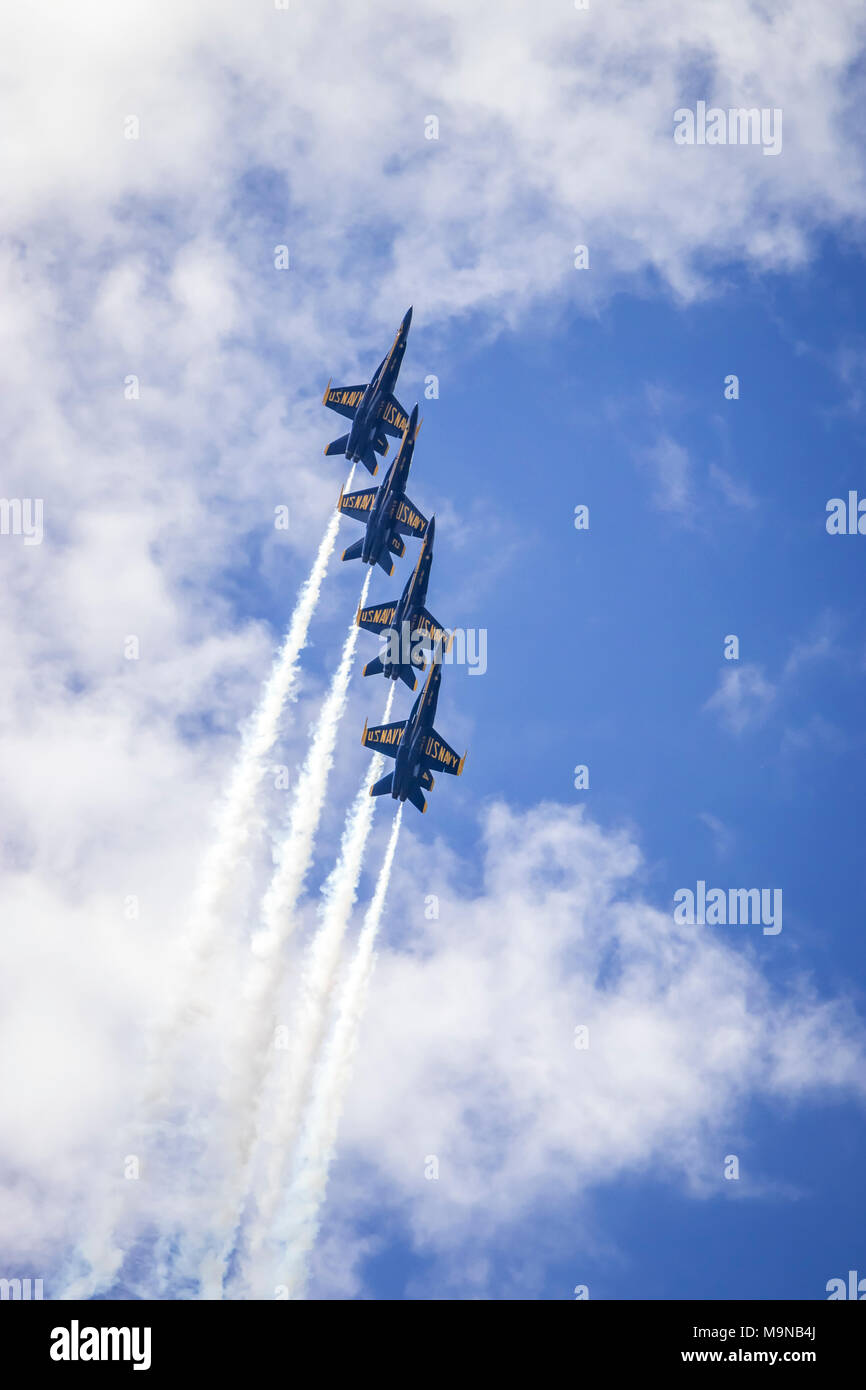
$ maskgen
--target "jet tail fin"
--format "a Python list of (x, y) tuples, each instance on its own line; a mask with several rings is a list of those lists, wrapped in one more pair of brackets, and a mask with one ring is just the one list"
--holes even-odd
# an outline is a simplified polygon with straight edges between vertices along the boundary
[(358, 540), (351, 545), (343, 552), (342, 559), (344, 561), (350, 560), (362, 557), (363, 547), (363, 540)]
[(415, 675), (410, 666), (405, 665), (401, 665), (400, 670), (400, 677), (410, 690), (415, 690), (417, 683)]
[(384, 668), (380, 658), (376, 657), (366, 664), (363, 670), (363, 676), (370, 676), (383, 673)]
[(410, 789), (407, 795), (407, 799), (422, 813), (426, 812), (427, 807), (427, 803), (420, 789), (420, 785), (416, 783)]
[(391, 793), (393, 786), (393, 771), (375, 783), (370, 789), (370, 795), (374, 797)]
[[(393, 572), (393, 564), (387, 551), (382, 550), (379, 555), (377, 562), (386, 573), (390, 576)], [(348, 555), (348, 551), (343, 557), (345, 559)], [(361, 542), (356, 543), (361, 546)], [(360, 554), (360, 549), (358, 553)]]
[(362, 454), (362, 461), (369, 472), (375, 476), (378, 470), (378, 461), (372, 447), (367, 447)]
[(349, 435), (347, 434), (330, 442), (326, 447), (324, 451), (325, 456), (344, 455), (349, 441)]

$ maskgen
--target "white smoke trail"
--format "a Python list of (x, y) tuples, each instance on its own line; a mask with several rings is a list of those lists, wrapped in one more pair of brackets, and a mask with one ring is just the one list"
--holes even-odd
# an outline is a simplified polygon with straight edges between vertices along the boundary
[[(376, 800), (369, 795), (369, 787), (382, 776), (385, 757), (377, 752), (365, 773), (358, 792), (346, 818), (338, 861), (324, 885), (319, 928), (311, 944), (300, 987), (298, 1014), (287, 1059), (290, 1074), (277, 1082), (276, 1113), (268, 1128), (267, 1139), (269, 1150), (262, 1187), (256, 1192), (256, 1210), (248, 1234), (248, 1267), (253, 1267), (270, 1230), (285, 1186), (286, 1156), (291, 1153), (312, 1082), (315, 1064), (328, 1027), (328, 1007), (340, 966), (342, 945), (356, 898), (364, 852), (372, 824)], [(392, 682), (381, 723), (389, 722), (395, 688)]]
[[(239, 1007), (240, 1023), (227, 1099), (230, 1130), (228, 1159), (229, 1177), (222, 1195), (216, 1230), (222, 1233), (221, 1248), (204, 1256), (200, 1270), (201, 1297), (219, 1297), (233, 1245), (249, 1181), (249, 1166), (256, 1134), (256, 1120), (275, 1036), (278, 1001), (283, 972), (283, 948), (296, 924), (296, 908), (313, 856), (315, 836), (321, 816), (340, 721), (346, 705), (356, 643), (359, 632), (354, 612), (339, 663), (318, 720), (311, 746), (296, 785), (287, 833), (278, 851), (277, 866), (262, 902), (262, 929), (252, 941), (254, 959), (248, 972)], [(368, 568), (358, 606), (365, 603), (372, 573)]]
[[(186, 956), (186, 979), (175, 1004), (175, 1015), (171, 1026), (177, 1029), (188, 1001), (190, 980), (194, 988), (201, 975), (203, 964), (218, 940), (226, 902), (252, 830), (259, 824), (256, 810), (258, 790), (267, 758), (276, 742), (284, 706), (296, 693), (300, 655), (304, 647), (338, 532), (341, 514), (335, 510), (322, 539), (309, 576), (300, 591), (284, 643), (278, 655), (244, 739), (218, 818), (213, 841), (205, 856), (189, 922), (182, 943)], [(350, 486), (354, 470), (353, 465), (346, 487)]]
[(357, 947), (340, 1000), (337, 1017), (316, 1081), (314, 1094), (294, 1167), (294, 1174), (286, 1205), (286, 1217), (278, 1236), (287, 1247), (284, 1266), (276, 1273), (276, 1282), (287, 1288), (289, 1298), (302, 1298), (305, 1286), (307, 1259), (318, 1234), (320, 1213), (326, 1192), (329, 1170), (334, 1155), (340, 1116), (349, 1081), (375, 958), (374, 949), (383, 911), (399, 834), (403, 805), (399, 805), (373, 897), (365, 917)]
[[(216, 819), (213, 837), (202, 863), (187, 924), (177, 943), (172, 989), (161, 1018), (153, 1024), (141, 1109), (143, 1114), (127, 1147), (138, 1151), (142, 1136), (155, 1131), (155, 1109), (161, 1107), (174, 1086), (175, 1046), (187, 1023), (207, 1010), (202, 994), (205, 966), (224, 939), (220, 930), (228, 913), (232, 886), (249, 840), (259, 823), (256, 811), (258, 790), (267, 759), (276, 741), (284, 708), (296, 692), (300, 658), (338, 534), (340, 514), (335, 511), (327, 526), (309, 574), (300, 591), (288, 629), (254, 713), (242, 737), (241, 748)], [(90, 1266), (89, 1272), (71, 1283), (62, 1297), (84, 1298), (110, 1283), (118, 1272), (124, 1253), (118, 1246), (115, 1230), (126, 1205), (124, 1197), (129, 1188), (122, 1184), (123, 1195), (102, 1202), (99, 1220), (76, 1254)], [(353, 465), (345, 487), (349, 488), (355, 470)]]

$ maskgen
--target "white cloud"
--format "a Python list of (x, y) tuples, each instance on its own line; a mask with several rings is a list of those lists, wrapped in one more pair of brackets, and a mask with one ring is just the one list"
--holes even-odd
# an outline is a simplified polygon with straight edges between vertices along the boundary
[(836, 615), (829, 612), (824, 614), (814, 628), (811, 636), (795, 644), (783, 667), (782, 679), (790, 680), (811, 664), (840, 656), (842, 652), (839, 646), (840, 622)]
[[(722, 929), (675, 926), (672, 915), (644, 902), (631, 883), (641, 860), (636, 846), (624, 834), (606, 833), (576, 809), (547, 804), (525, 814), (499, 804), (487, 812), (480, 885), (468, 891), (462, 867), (441, 845), (431, 864), (428, 846), (406, 844), (392, 888), (394, 925), (406, 925), (399, 947), (382, 948), (373, 983), (333, 1197), (342, 1224), (363, 1212), (372, 1192), (398, 1217), (419, 1251), (443, 1258), (432, 1276), (439, 1297), (448, 1260), (516, 1232), (536, 1203), (576, 1200), (627, 1172), (651, 1172), (696, 1192), (724, 1192), (721, 1159), (752, 1098), (862, 1093), (863, 1025), (844, 1002), (819, 999), (805, 985), (784, 998), (769, 987), (759, 963), (765, 945), (733, 950)], [(424, 896), (439, 894), (440, 919), (425, 920)], [(424, 1164), (431, 1154), (439, 1159), (439, 1180), (425, 1181)], [(577, 1025), (589, 1026), (589, 1049), (573, 1046)], [(331, 1275), (320, 1266), (315, 1292), (328, 1296)]]
[(692, 489), (691, 466), (687, 450), (668, 435), (663, 435), (646, 454), (646, 460), (654, 471), (656, 486), (654, 501), (661, 509), (678, 514), (683, 519), (687, 519), (692, 509)]
[(712, 482), (717, 486), (725, 500), (729, 505), (740, 510), (751, 512), (755, 510), (758, 504), (754, 494), (747, 484), (734, 478), (729, 472), (714, 463), (709, 466), (709, 475)]
[[(731, 663), (722, 670), (717, 688), (703, 708), (714, 713), (736, 735), (763, 723), (772, 708), (796, 695), (804, 671), (814, 664), (846, 655), (838, 642), (840, 623), (835, 613), (826, 612), (815, 625), (810, 636), (794, 644), (775, 681), (770, 680), (759, 663)], [(830, 737), (827, 742), (838, 742), (839, 736), (821, 716), (810, 715), (810, 730), (785, 729), (783, 743), (795, 748), (801, 738), (807, 747), (819, 725)]]
[(766, 717), (776, 698), (777, 688), (768, 680), (760, 666), (754, 663), (737, 663), (729, 666), (722, 671), (717, 689), (704, 705), (704, 709), (714, 712), (731, 731), (737, 734), (744, 732), (748, 727), (760, 724)]
[(700, 812), (699, 818), (711, 832), (714, 846), (717, 856), (722, 859), (727, 858), (733, 847), (735, 840), (735, 836), (732, 830), (722, 821), (717, 817), (707, 812)]

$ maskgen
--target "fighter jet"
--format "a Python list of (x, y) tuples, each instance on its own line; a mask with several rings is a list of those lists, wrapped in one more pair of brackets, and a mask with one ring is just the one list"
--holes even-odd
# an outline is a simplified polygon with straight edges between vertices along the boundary
[[(435, 527), (435, 517), (430, 518), (415, 569), (409, 578), (400, 599), (358, 610), (357, 626), (378, 634), (388, 631), (392, 645), (384, 660), (377, 656), (364, 667), (363, 676), (384, 674), (387, 679), (402, 679), (413, 691), (417, 686), (415, 670), (424, 671), (426, 663), (419, 647), (428, 643), (444, 652), (450, 649), (452, 638), (424, 606), (430, 575)], [(396, 646), (399, 651), (399, 660), (390, 659)]]
[(428, 807), (421, 789), (431, 790), (434, 784), (431, 768), (455, 775), (462, 774), (466, 753), (461, 759), (433, 728), (443, 668), (440, 662), (433, 662), (424, 687), (417, 697), (408, 720), (370, 728), (365, 724), (362, 740), (364, 745), (396, 759), (395, 770), (375, 783), (370, 790), (370, 796), (390, 794), (395, 800), (410, 801), (422, 814)]
[(390, 350), (377, 369), (369, 384), (332, 388), (330, 380), (323, 397), (323, 404), (353, 421), (350, 432), (328, 444), (324, 452), (327, 456), (344, 454), (353, 462), (361, 461), (373, 476), (377, 473), (378, 465), (375, 453), (386, 454), (389, 446), (386, 434), (399, 439), (406, 427), (407, 418), (406, 412), (392, 393), (396, 383), (406, 348), (412, 313), (411, 306), (402, 321)]
[(340, 493), (338, 510), (366, 524), (365, 536), (348, 547), (341, 556), (344, 561), (359, 558), (365, 563), (378, 564), (390, 575), (393, 571), (392, 553), (400, 557), (405, 553), (405, 545), (399, 534), (423, 537), (427, 527), (427, 520), (407, 497), (404, 490), (411, 464), (418, 428), (418, 408), (416, 404), (407, 422), (398, 454), (380, 486), (348, 494)]

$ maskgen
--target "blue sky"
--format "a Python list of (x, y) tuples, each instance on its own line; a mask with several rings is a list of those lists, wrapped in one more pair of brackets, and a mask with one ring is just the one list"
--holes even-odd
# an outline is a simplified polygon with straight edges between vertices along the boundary
[[(721, 12), (673, 0), (613, 7), (425, 0), (397, 21), (389, 6), (240, 10), (232, 0), (158, 6), (159, 24), (92, 0), (72, 17), (29, 9), (7, 50), (0, 119), (14, 131), (1, 243), (0, 411), (7, 499), (44, 499), (43, 542), (4, 532), (0, 743), (8, 788), (0, 882), (9, 904), (0, 1047), (23, 1062), (0, 1083), (0, 1216), (12, 1271), (64, 1285), (89, 1267), (101, 1293), (182, 1295), (210, 1290), (230, 1211), (247, 1202), (226, 1296), (274, 1297), (298, 1251), (312, 1298), (561, 1299), (585, 1283), (592, 1298), (823, 1298), (827, 1280), (861, 1266), (864, 1048), (863, 834), (864, 537), (827, 535), (826, 502), (861, 487), (866, 375), (861, 6), (733, 1)], [(361, 633), (331, 755), (308, 764), (364, 574), (338, 558), (359, 527), (343, 520), (297, 668), (256, 754), (263, 689), (346, 477), (344, 461), (321, 454), (343, 425), (321, 406), (323, 387), (365, 381), (411, 302), (415, 314), (397, 396), (424, 415), (408, 495), (438, 526), (428, 608), (447, 625), (485, 631), (487, 670), (446, 669), (435, 726), (468, 759), (461, 779), (439, 777), (425, 818), (406, 808), (366, 1004), (344, 993), (391, 824), (392, 803), (380, 801), (317, 1009), (305, 1015), (325, 884), (369, 762), (360, 730), (381, 717), (386, 683), (360, 677), (377, 644)], [(672, 140), (674, 110), (697, 102), (783, 111), (783, 148), (682, 146)], [(675, 923), (674, 893), (697, 885), (782, 890), (783, 930)], [(315, 1153), (319, 1196), (298, 1210), (317, 1114), (337, 1119)], [(370, 601), (399, 596), (417, 546), (390, 577), (372, 574)], [(258, 1210), (271, 1211), (258, 1265), (246, 1249)], [(345, 1015), (352, 1064), (326, 1070)], [(287, 864), (301, 866), (298, 890), (266, 897)], [(306, 1108), (293, 1131), (288, 1099), (299, 1076)], [(160, 1017), (186, 1019), (163, 1054)], [(257, 1127), (250, 1170), (240, 1160), (252, 1115)], [(269, 1037), (281, 1026), (293, 1043), (274, 1060)], [(142, 1100), (156, 1064), (160, 1101)]]

